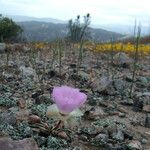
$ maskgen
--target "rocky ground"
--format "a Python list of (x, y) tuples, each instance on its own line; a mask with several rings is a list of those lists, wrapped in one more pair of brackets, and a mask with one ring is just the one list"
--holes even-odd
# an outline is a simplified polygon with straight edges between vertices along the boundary
[[(101, 149), (108, 150), (150, 150), (150, 57), (147, 56), (138, 60), (135, 79), (132, 78), (133, 72), (133, 66), (134, 62), (133, 58), (123, 53), (111, 54), (94, 54), (86, 50), (84, 52), (84, 58), (77, 75), (76, 70), (76, 57), (73, 51), (69, 51), (63, 52), (61, 64), (61, 69), (59, 66), (59, 61), (57, 55), (51, 50), (45, 50), (33, 51), (27, 48), (22, 51), (4, 52), (0, 54), (0, 146), (2, 150), (28, 150), (53, 150), (57, 149), (64, 150), (97, 150)], [(59, 86), (60, 84), (67, 85), (79, 88), (83, 92), (87, 94), (88, 98), (86, 104), (81, 109), (84, 114), (76, 126), (70, 125), (57, 124), (58, 120), (46, 117), (47, 107), (53, 103), (50, 95), (54, 86)]]

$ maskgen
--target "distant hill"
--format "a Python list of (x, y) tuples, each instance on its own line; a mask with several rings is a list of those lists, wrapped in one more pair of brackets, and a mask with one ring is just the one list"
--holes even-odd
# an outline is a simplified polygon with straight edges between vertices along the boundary
[[(48, 22), (32, 21), (26, 21), (24, 22), (18, 22), (19, 25), (21, 25), (24, 31), (23, 35), (25, 36), (28, 41), (52, 41), (58, 38), (66, 37), (68, 32), (67, 28), (67, 24), (53, 23)], [(105, 41), (109, 41), (112, 36), (115, 40), (124, 37), (122, 36), (124, 35), (113, 32), (101, 29), (97, 29), (91, 28), (89, 29), (91, 33), (91, 38), (95, 41), (100, 42)]]
[[(133, 25), (123, 24), (125, 25), (121, 24), (110, 24), (92, 25), (93, 28), (100, 28), (111, 31), (116, 32), (121, 34), (125, 34), (128, 35), (133, 36), (134, 32), (134, 26), (135, 26), (133, 22)], [(149, 35), (150, 35), (150, 26), (149, 26), (142, 24), (141, 25), (141, 34), (142, 36)]]
[[(97, 25), (99, 24), (91, 24), (91, 27), (94, 28), (101, 29), (114, 32), (118, 33), (132, 36), (134, 32), (134, 21), (133, 19), (133, 24), (128, 22), (125, 24), (117, 24), (119, 23), (113, 24), (107, 24), (102, 21), (101, 20), (101, 24)], [(13, 15), (3, 15), (13, 19), (16, 22), (20, 22), (33, 21), (49, 23), (62, 24), (67, 24), (68, 21), (67, 20), (63, 20), (52, 18), (45, 18), (31, 17), (27, 16)], [(141, 34), (144, 35), (150, 35), (150, 28), (149, 24), (148, 26), (144, 24), (141, 24), (142, 26)]]
[(43, 22), (58, 23), (63, 23), (61, 24), (65, 23), (63, 24), (67, 23), (67, 21), (59, 20), (60, 19), (48, 18), (42, 18), (32, 17), (26, 16), (12, 15), (3, 15), (13, 19), (15, 22), (21, 22), (32, 21)]

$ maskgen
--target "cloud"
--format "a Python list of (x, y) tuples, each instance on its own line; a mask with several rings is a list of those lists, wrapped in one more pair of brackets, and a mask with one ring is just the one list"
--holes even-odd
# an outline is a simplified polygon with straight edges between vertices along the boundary
[(133, 23), (135, 19), (145, 23), (150, 21), (150, 13), (149, 9), (150, 3), (148, 0), (74, 0), (76, 1), (70, 0), (18, 0), (0, 0), (1, 11), (0, 13), (6, 14), (17, 15), (21, 15), (37, 17), (48, 17), (60, 19), (65, 20), (69, 20), (70, 18), (74, 18), (79, 14), (82, 16), (86, 14), (86, 13), (90, 13), (92, 17), (92, 21), (94, 24), (115, 23)]

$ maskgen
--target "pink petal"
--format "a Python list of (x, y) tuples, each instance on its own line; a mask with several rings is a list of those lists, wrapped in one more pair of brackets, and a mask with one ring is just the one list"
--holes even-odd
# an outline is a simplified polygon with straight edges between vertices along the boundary
[(87, 95), (79, 91), (79, 89), (77, 89), (70, 87), (66, 86), (63, 86), (59, 87), (54, 87), (52, 94), (53, 100), (56, 104), (58, 107), (60, 111), (61, 112), (67, 114), (71, 112), (75, 109), (79, 107), (84, 103), (85, 103), (86, 99), (87, 99)]

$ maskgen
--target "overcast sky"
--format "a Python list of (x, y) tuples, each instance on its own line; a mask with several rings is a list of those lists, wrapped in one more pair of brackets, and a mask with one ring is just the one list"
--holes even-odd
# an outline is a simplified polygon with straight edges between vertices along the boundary
[(64, 20), (68, 20), (72, 18), (74, 18), (79, 14), (82, 16), (88, 13), (92, 14), (91, 15), (91, 18), (92, 24), (115, 24), (113, 23), (122, 24), (134, 24), (135, 19), (140, 22), (144, 25), (150, 25), (150, 0), (0, 0), (0, 13), (10, 15), (20, 15), (36, 17), (46, 17), (59, 19)]

